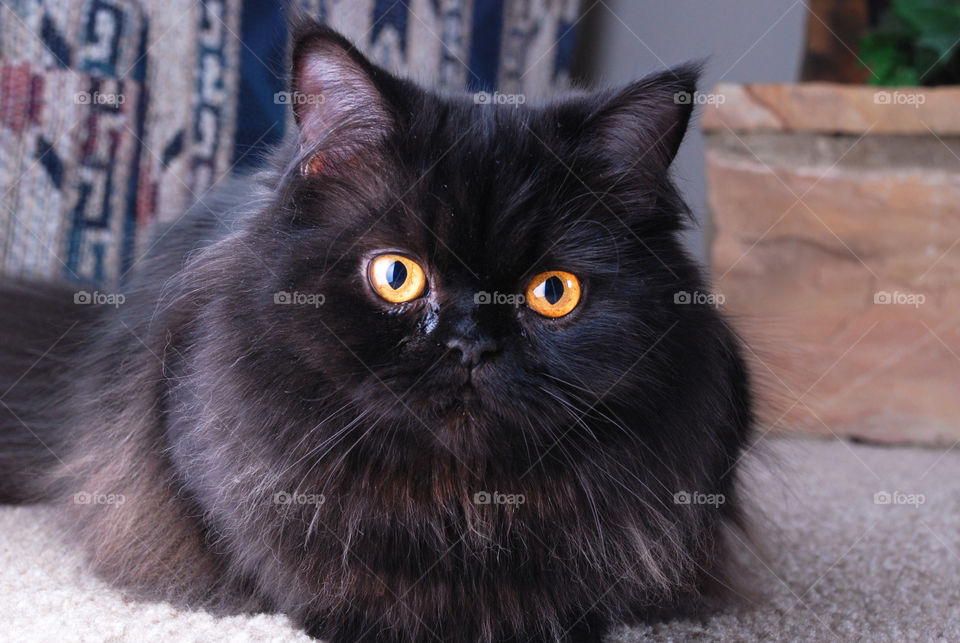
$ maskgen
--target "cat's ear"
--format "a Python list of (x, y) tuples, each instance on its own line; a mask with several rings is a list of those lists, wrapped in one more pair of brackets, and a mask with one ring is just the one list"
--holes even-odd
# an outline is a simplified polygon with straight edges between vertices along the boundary
[(319, 171), (324, 167), (351, 160), (377, 145), (389, 132), (394, 124), (391, 111), (378, 83), (386, 74), (367, 60), (348, 40), (335, 31), (310, 19), (300, 17), (291, 20), (292, 58), (290, 101), (300, 133), (301, 150), (314, 155), (307, 161), (306, 172)]
[(580, 137), (591, 145), (600, 146), (604, 152), (620, 162), (656, 173), (667, 169), (676, 155), (688, 127), (695, 101), (696, 86), (703, 66), (699, 63), (690, 63), (650, 75), (625, 87), (602, 94), (585, 121)]

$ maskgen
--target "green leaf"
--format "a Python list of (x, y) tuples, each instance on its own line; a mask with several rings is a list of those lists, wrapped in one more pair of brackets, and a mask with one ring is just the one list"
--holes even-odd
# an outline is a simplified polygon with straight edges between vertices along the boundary
[(861, 40), (859, 56), (872, 73), (868, 82), (878, 85), (937, 84), (960, 84), (960, 0), (892, 0), (889, 9), (879, 17), (876, 27)]
[(888, 76), (884, 84), (890, 86), (917, 86), (921, 84), (919, 76), (914, 68), (907, 66), (900, 66), (892, 70)]
[(960, 44), (960, 33), (956, 32), (941, 32), (939, 33), (932, 32), (923, 34), (916, 39), (915, 43), (917, 47), (930, 49), (935, 52), (938, 58), (946, 59), (951, 53), (955, 52), (958, 44)]

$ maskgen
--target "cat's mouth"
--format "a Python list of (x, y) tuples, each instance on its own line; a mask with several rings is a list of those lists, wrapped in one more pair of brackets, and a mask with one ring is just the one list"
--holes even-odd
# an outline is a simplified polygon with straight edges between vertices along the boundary
[(468, 371), (458, 384), (454, 384), (449, 393), (440, 401), (439, 408), (441, 415), (447, 415), (453, 414), (460, 415), (479, 409), (482, 405), (483, 397), (473, 378)]
[(469, 391), (475, 394), (481, 379), (477, 377), (477, 368), (463, 367), (458, 367), (449, 374), (450, 389), (456, 391), (456, 395)]
[(437, 373), (434, 379), (421, 390), (422, 394), (410, 402), (427, 414), (445, 422), (452, 422), (451, 426), (462, 426), (461, 422), (466, 419), (478, 419), (486, 416), (491, 409), (490, 405), (495, 401), (495, 373), (484, 368), (466, 368), (457, 364)]
[(458, 399), (459, 399), (465, 403), (476, 403), (480, 401), (480, 396), (479, 392), (470, 379), (466, 383), (461, 386), (457, 394)]

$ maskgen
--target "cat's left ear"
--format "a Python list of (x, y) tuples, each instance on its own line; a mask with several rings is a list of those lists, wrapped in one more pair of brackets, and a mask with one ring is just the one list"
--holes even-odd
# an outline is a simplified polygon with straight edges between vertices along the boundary
[(379, 85), (386, 80), (387, 73), (371, 63), (345, 38), (335, 31), (312, 20), (301, 18), (291, 25), (292, 47), (292, 74), (290, 100), (300, 133), (301, 151), (315, 154), (305, 165), (307, 173), (354, 159), (376, 147), (392, 129), (394, 121), (389, 105)]
[(646, 77), (619, 89), (606, 92), (597, 97), (580, 130), (580, 137), (586, 144), (599, 147), (603, 155), (651, 174), (665, 173), (676, 155), (688, 127), (695, 101), (697, 83), (703, 66), (698, 63), (688, 63)]

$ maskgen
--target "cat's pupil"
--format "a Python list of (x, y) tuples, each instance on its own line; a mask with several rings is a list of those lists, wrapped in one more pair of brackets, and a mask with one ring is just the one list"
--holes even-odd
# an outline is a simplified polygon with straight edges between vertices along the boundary
[(399, 261), (394, 261), (391, 266), (387, 269), (385, 276), (388, 284), (395, 290), (399, 289), (406, 280), (407, 274), (407, 270), (404, 264)]
[(556, 276), (552, 276), (544, 282), (544, 296), (551, 305), (556, 304), (561, 298), (564, 291), (564, 287), (562, 281)]

